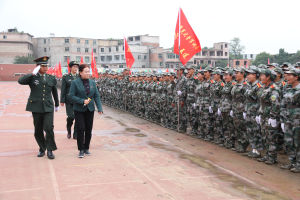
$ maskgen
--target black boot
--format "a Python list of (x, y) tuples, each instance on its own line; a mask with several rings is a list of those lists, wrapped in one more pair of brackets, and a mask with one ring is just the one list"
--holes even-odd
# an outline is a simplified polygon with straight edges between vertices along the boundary
[(71, 128), (73, 124), (73, 118), (69, 118), (68, 116), (67, 121), (67, 133), (68, 131), (67, 138), (70, 139), (71, 137)]

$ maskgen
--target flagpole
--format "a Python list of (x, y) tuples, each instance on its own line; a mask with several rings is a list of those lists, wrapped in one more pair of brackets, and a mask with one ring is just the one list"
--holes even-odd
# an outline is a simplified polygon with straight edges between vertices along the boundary
[[(180, 25), (181, 25), (180, 21), (181, 23), (180, 18), (181, 18), (180, 13), (180, 9), (182, 8), (179, 8), (178, 18), (179, 16), (178, 22), (179, 20), (178, 29), (178, 47), (179, 51), (178, 52), (179, 56), (178, 58), (180, 62)], [(180, 116), (179, 108), (180, 110), (180, 101), (179, 96), (177, 93), (178, 97), (178, 101), (177, 110), (178, 114), (177, 119), (178, 117), (177, 131), (179, 132), (180, 119), (179, 114)], [(180, 63), (178, 66), (179, 70), (179, 75), (180, 73), (180, 67), (179, 69), (180, 65), (179, 67)], [(179, 76), (178, 79), (179, 81)]]

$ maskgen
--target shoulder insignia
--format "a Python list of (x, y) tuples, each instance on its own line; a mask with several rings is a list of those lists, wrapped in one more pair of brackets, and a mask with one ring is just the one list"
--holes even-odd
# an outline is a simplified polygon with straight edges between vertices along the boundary
[(232, 85), (236, 85), (236, 82), (232, 82)]
[(248, 83), (246, 81), (242, 84), (246, 85)]
[(194, 78), (195, 79), (197, 79), (196, 75)]
[(214, 81), (214, 80), (210, 80), (210, 81), (213, 85)]
[(276, 87), (273, 85), (273, 84), (269, 87), (273, 89)]
[(282, 81), (282, 85), (285, 86), (286, 84), (286, 82), (284, 81)]
[(222, 88), (223, 87), (225, 86), (223, 81), (221, 84)]
[(258, 88), (261, 88), (262, 87), (260, 83), (257, 83)]

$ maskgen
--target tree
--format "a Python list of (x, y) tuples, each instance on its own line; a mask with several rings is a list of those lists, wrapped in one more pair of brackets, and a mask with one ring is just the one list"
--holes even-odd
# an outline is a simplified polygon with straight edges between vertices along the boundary
[(255, 65), (264, 64), (268, 64), (268, 58), (270, 61), (270, 63), (274, 62), (274, 56), (270, 55), (269, 53), (263, 52), (259, 54), (258, 54), (252, 64)]
[(242, 53), (245, 47), (240, 44), (240, 39), (237, 37), (233, 38), (230, 42), (229, 47), (230, 45), (229, 56), (230, 54), (230, 59), (242, 59)]
[(286, 52), (285, 52), (283, 48), (279, 49), (279, 53), (280, 54), (274, 55), (275, 60), (273, 61), (281, 65), (282, 64), (285, 62), (289, 62), (291, 56)]
[(27, 56), (16, 56), (14, 60), (14, 64), (33, 64), (36, 63), (32, 60), (35, 59), (31, 56), (25, 57)]
[(218, 67), (225, 68), (228, 64), (228, 60), (219, 60), (215, 62), (215, 66)]
[(300, 62), (300, 50), (298, 50), (297, 53), (296, 53), (290, 57), (289, 62), (293, 64), (297, 62)]

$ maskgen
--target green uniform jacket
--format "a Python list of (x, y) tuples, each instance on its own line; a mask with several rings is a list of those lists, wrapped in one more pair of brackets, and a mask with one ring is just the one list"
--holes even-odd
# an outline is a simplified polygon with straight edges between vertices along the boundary
[[(78, 78), (71, 82), (71, 85), (69, 95), (71, 98), (73, 103), (73, 107), (74, 111), (84, 112), (88, 110), (91, 111), (95, 111), (95, 107), (94, 104), (96, 103), (98, 111), (103, 112), (102, 106), (98, 89), (97, 90), (96, 84), (94, 80), (89, 79), (90, 91), (88, 95), (86, 95), (85, 89), (82, 81), (81, 78)], [(90, 103), (86, 106), (84, 106), (84, 100), (88, 99), (89, 98), (91, 99)]]
[(73, 80), (78, 78), (78, 75), (74, 76), (70, 73), (65, 75), (64, 75), (62, 79), (61, 96), (60, 102), (63, 103), (72, 103), (71, 98), (69, 96), (69, 92), (71, 84), (71, 83)]
[(55, 77), (51, 75), (45, 74), (45, 78), (46, 80), (39, 74), (35, 75), (31, 74), (28, 74), (24, 76), (20, 78), (19, 77), (18, 83), (22, 85), (29, 85), (31, 92), (27, 103), (26, 110), (27, 111), (35, 112), (38, 113), (53, 112), (54, 108), (52, 96), (53, 96), (55, 103), (55, 107), (59, 106), (58, 94), (56, 86), (57, 81), (56, 81)]

